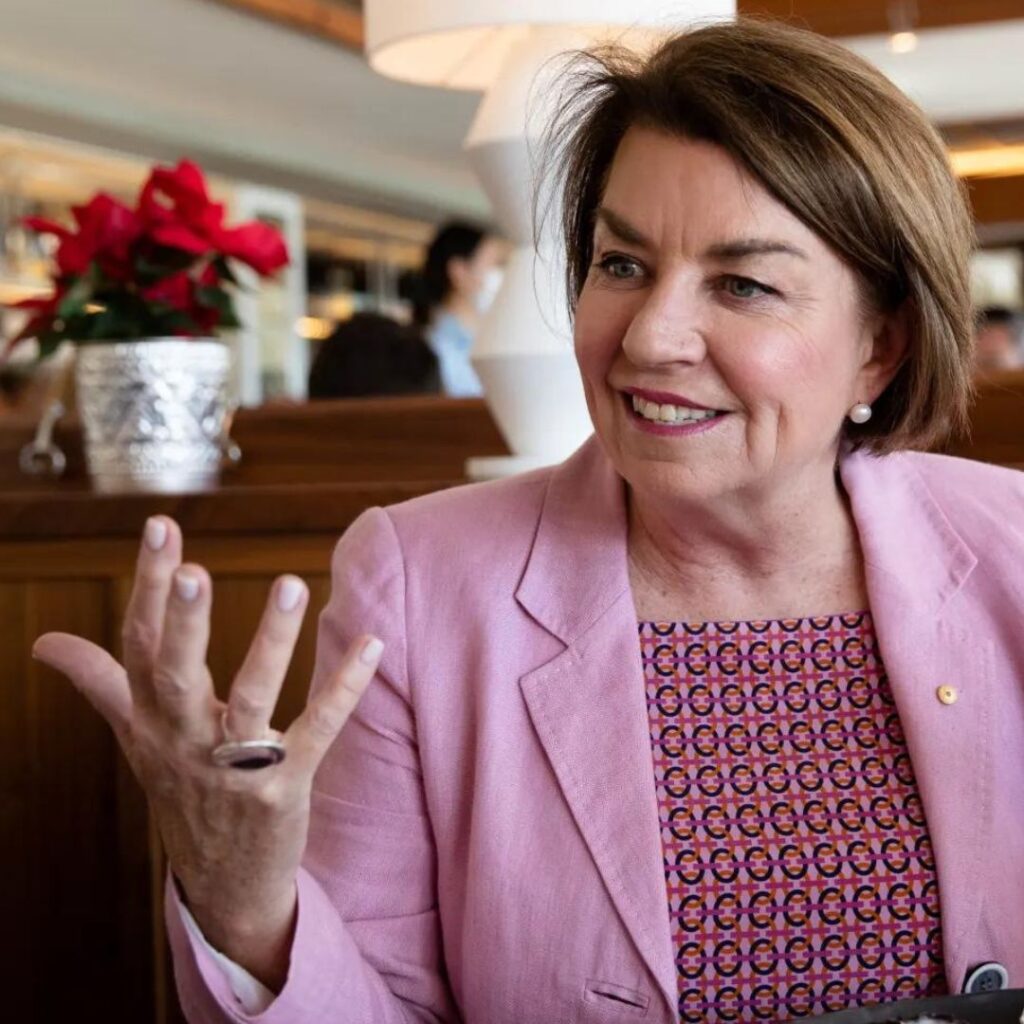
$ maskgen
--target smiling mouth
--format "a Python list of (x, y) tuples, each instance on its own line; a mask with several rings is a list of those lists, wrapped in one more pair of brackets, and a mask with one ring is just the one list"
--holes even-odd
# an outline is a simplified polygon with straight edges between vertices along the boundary
[(723, 411), (652, 402), (635, 395), (623, 393), (623, 397), (628, 409), (638, 418), (654, 424), (667, 426), (703, 423), (725, 415)]

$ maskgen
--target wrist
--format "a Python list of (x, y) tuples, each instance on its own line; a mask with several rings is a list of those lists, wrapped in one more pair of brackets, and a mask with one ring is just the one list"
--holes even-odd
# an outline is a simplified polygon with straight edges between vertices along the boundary
[(287, 979), (298, 909), (297, 890), (293, 884), (287, 897), (268, 900), (247, 900), (245, 910), (194, 900), (187, 896), (179, 884), (178, 890), (183, 902), (188, 908), (206, 941), (221, 954), (244, 969), (274, 993), (279, 993)]

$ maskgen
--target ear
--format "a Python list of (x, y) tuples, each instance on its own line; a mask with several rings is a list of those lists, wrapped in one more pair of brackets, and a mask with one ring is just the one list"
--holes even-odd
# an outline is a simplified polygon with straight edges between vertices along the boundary
[(871, 404), (883, 393), (907, 358), (910, 340), (911, 322), (910, 300), (905, 300), (894, 312), (874, 315), (865, 325), (864, 358), (857, 380), (857, 400)]

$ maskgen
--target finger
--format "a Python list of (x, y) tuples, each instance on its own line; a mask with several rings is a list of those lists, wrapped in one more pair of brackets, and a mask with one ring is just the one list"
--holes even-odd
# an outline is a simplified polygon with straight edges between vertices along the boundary
[(295, 647), (308, 601), (308, 590), (302, 580), (294, 576), (283, 576), (275, 582), (258, 628), (231, 689), (225, 719), (226, 738), (232, 740), (260, 739), (266, 733)]
[(132, 699), (124, 668), (102, 648), (77, 636), (57, 632), (45, 634), (37, 639), (32, 650), (33, 657), (65, 675), (107, 721), (119, 736), (129, 728), (132, 711)]
[(201, 566), (186, 563), (174, 572), (161, 631), (161, 642), (152, 673), (152, 685), (157, 707), (163, 716), (175, 729), (198, 739), (209, 740), (212, 730), (212, 682), (205, 662), (210, 631), (210, 614), (212, 588), (209, 576)]
[(153, 516), (146, 522), (137, 560), (133, 588), (126, 609), (122, 632), (124, 662), (135, 702), (141, 705), (152, 706), (151, 674), (161, 640), (161, 635), (173, 573), (180, 563), (182, 546), (180, 530), (174, 521), (164, 516)]
[(383, 643), (376, 637), (363, 635), (350, 646), (337, 671), (310, 701), (286, 733), (285, 742), (290, 756), (312, 776), (331, 745), (347, 721), (374, 677), (383, 651)]

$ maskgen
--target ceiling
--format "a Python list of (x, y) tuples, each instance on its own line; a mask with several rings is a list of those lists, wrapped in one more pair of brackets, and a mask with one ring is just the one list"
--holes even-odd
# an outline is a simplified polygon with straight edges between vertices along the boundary
[[(460, 151), (478, 99), (474, 94), (425, 89), (388, 81), (371, 72), (358, 53), (210, 0), (0, 0), (0, 123), (167, 159), (186, 154), (202, 160), (211, 171), (296, 189), (303, 193), (426, 218), (445, 212), (485, 215), (487, 204)], [(918, 50), (898, 56), (889, 51), (885, 35), (859, 36), (848, 41), (853, 48), (877, 63), (937, 120), (959, 122), (1024, 118), (1024, 0), (917, 0), (923, 24), (942, 8), (948, 21), (968, 6), (982, 15), (1019, 10), (1020, 20), (922, 30)], [(845, 0), (745, 0), (741, 7), (782, 7), (811, 24), (838, 10), (860, 13), (844, 24), (876, 29), (888, 3), (850, 3)]]
[(372, 204), (418, 215), (447, 209), (479, 214), (487, 204), (461, 155), (461, 145), (478, 99), (473, 95), (419, 88), (388, 81), (370, 72), (361, 55), (206, 0), (0, 0), (0, 124), (58, 134), (82, 141), (127, 147), (161, 159), (185, 153), (201, 158), (212, 169), (344, 200), (372, 199)]

